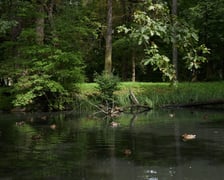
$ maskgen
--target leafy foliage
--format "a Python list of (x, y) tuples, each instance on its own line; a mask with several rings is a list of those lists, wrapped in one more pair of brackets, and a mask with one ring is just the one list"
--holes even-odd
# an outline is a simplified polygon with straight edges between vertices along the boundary
[(106, 73), (102, 73), (102, 75), (96, 74), (95, 77), (95, 82), (98, 84), (97, 89), (99, 90), (101, 99), (102, 99), (103, 103), (110, 104), (114, 101), (114, 92), (120, 89), (118, 87), (119, 79), (118, 77), (111, 74)]
[[(129, 34), (130, 38), (137, 40), (139, 45), (144, 44), (145, 48), (145, 54), (146, 56), (143, 61), (144, 65), (151, 64), (155, 70), (159, 69), (163, 73), (164, 77), (168, 77), (171, 82), (176, 80), (174, 67), (171, 62), (168, 56), (160, 52), (158, 44), (162, 42), (165, 44), (170, 44), (175, 43), (183, 53), (186, 53), (182, 59), (185, 60), (187, 68), (191, 70), (200, 68), (200, 63), (206, 62), (206, 58), (202, 55), (209, 52), (207, 48), (203, 45), (198, 47), (198, 37), (195, 30), (189, 27), (186, 22), (183, 22), (176, 19), (172, 18), (166, 5), (162, 3), (152, 3), (152, 1), (147, 1), (149, 2), (144, 3), (144, 8), (141, 10), (137, 10), (134, 14), (134, 18), (133, 20), (134, 24), (130, 27), (123, 25), (118, 28), (118, 32), (124, 32), (125, 34)], [(174, 25), (173, 22), (177, 22)]]
[(18, 79), (18, 81), (15, 85), (14, 92), (16, 92), (16, 98), (13, 102), (15, 106), (26, 106), (31, 104), (40, 103), (47, 104), (47, 109), (52, 110), (63, 110), (68, 103), (72, 100), (72, 93), (76, 90), (75, 83), (83, 81), (82, 60), (80, 54), (75, 54), (68, 52), (63, 52), (62, 50), (54, 48), (50, 46), (32, 46), (32, 47), (24, 49), (23, 54), (25, 58), (30, 58), (30, 62), (26, 63), (24, 69), (21, 68), (19, 74), (21, 75)]
[[(66, 102), (66, 98), (68, 98), (68, 93), (61, 84), (55, 81), (51, 80), (49, 76), (45, 75), (39, 76), (41, 75), (33, 75), (29, 76), (21, 77), (18, 82), (15, 86), (14, 91), (16, 91), (16, 98), (13, 102), (15, 106), (24, 107), (22, 106), (33, 105), (39, 103), (43, 104), (42, 107), (43, 109), (46, 108), (49, 110), (63, 110)], [(43, 107), (46, 106), (48, 107)]]
[(196, 2), (192, 1), (187, 2), (180, 0), (180, 6), (181, 8), (178, 15), (182, 17), (199, 31), (199, 41), (204, 44), (210, 49), (210, 53), (207, 57), (208, 61), (206, 66), (204, 65), (201, 73), (204, 74), (207, 80), (212, 80), (223, 79), (223, 72), (224, 74), (223, 65), (223, 58), (224, 56), (222, 48), (224, 43), (224, 38), (223, 33), (224, 29), (222, 25), (224, 17), (223, 13), (224, 7), (224, 2), (217, 0), (212, 1), (206, 0), (200, 0)]
[[(73, 1), (49, 0), (38, 1), (10, 0), (0, 0), (0, 80), (12, 79), (15, 96), (14, 104), (24, 106), (46, 104), (46, 109), (62, 109), (73, 100), (73, 94), (76, 90), (75, 83), (85, 80), (92, 82), (94, 78), (94, 72), (101, 73), (103, 69), (105, 44), (106, 22), (106, 4), (104, 0)], [(224, 40), (223, 31), (223, 1), (218, 0), (210, 1), (178, 0), (178, 17), (173, 17), (166, 3), (171, 3), (171, 1), (154, 1), (150, 0), (126, 1), (113, 1), (113, 27), (124, 24), (118, 28), (119, 33), (113, 30), (113, 69), (125, 81), (130, 80), (130, 75), (135, 75), (138, 81), (161, 81), (161, 71), (164, 76), (163, 80), (175, 81), (175, 70), (171, 61), (171, 48), (174, 43), (178, 50), (179, 68), (182, 80), (189, 80), (190, 74), (199, 73), (199, 80), (223, 79), (224, 75), (223, 52), (223, 44)], [(42, 20), (42, 33), (41, 43), (36, 42), (38, 35), (38, 20)], [(83, 77), (84, 72), (88, 78)], [(137, 73), (132, 73), (134, 68)], [(154, 68), (155, 72), (151, 73)]]
[(145, 65), (151, 64), (154, 68), (154, 70), (156, 70), (158, 69), (163, 73), (164, 77), (168, 77), (170, 81), (173, 81), (175, 77), (175, 73), (174, 66), (170, 63), (170, 59), (166, 56), (159, 53), (159, 50), (157, 45), (153, 43), (150, 48), (151, 49), (145, 49), (146, 58), (143, 60)]
[[(73, 22), (84, 21), (79, 19), (76, 17), (70, 18), (69, 28), (65, 28), (65, 17), (68, 18), (68, 14), (72, 14), (72, 8), (74, 13), (74, 7), (67, 6), (68, 3), (62, 4), (58, 1), (52, 2), (39, 2), (38, 5), (36, 1), (28, 2), (24, 2), (17, 0), (14, 5), (18, 4), (18, 9), (12, 9), (12, 11), (19, 20), (18, 24), (13, 31), (15, 31), (14, 38), (10, 39), (2, 44), (3, 53), (1, 55), (4, 61), (2, 61), (0, 73), (2, 77), (11, 77), (14, 82), (13, 90), (15, 97), (13, 104), (16, 106), (25, 106), (25, 107), (43, 110), (64, 110), (70, 106), (75, 97), (74, 95), (78, 90), (75, 83), (84, 81), (84, 68), (83, 61), (84, 53), (82, 53), (81, 48), (76, 48), (81, 46), (81, 41), (78, 37), (83, 38), (86, 31), (84, 25), (78, 26), (74, 26)], [(40, 44), (36, 42), (38, 34), (37, 33), (37, 29), (40, 24), (35, 24), (36, 19), (41, 17), (47, 17), (42, 20), (44, 20), (43, 43)], [(44, 7), (45, 11), (41, 13), (39, 12), (34, 13), (40, 5)], [(52, 16), (54, 17), (50, 17), (50, 3), (53, 3)], [(58, 16), (57, 12), (61, 12), (61, 16)], [(84, 28), (83, 30), (77, 31), (75, 30)], [(80, 36), (80, 31), (82, 31), (82, 36)], [(4, 5), (7, 5), (6, 1)]]
[(8, 21), (0, 19), (0, 35), (5, 35), (7, 32), (9, 30), (18, 23), (15, 21)]

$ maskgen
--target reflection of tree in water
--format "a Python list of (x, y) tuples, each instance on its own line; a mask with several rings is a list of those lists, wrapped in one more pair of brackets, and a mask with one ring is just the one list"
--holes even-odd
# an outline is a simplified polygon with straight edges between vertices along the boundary
[[(223, 162), (224, 158), (220, 158), (224, 153), (219, 147), (224, 147), (223, 141), (218, 147), (215, 141), (209, 140), (197, 139), (187, 142), (183, 142), (181, 138), (181, 131), (184, 129), (180, 129), (179, 121), (174, 121), (173, 132), (175, 133), (168, 135), (163, 135), (148, 131), (149, 132), (140, 132), (136, 133), (133, 129), (138, 116), (135, 113), (130, 120), (130, 124), (131, 130), (121, 132), (121, 139), (127, 139), (127, 143), (126, 141), (122, 144), (123, 148), (128, 146), (132, 151), (132, 159), (138, 163), (142, 164), (155, 165), (162, 165), (167, 166), (165, 165), (176, 166), (181, 165), (189, 161), (197, 159), (208, 160), (214, 162)], [(160, 130), (163, 131), (163, 129)]]
[[(190, 166), (192, 162), (199, 161), (207, 161), (212, 165), (223, 165), (224, 161), (224, 142), (222, 137), (224, 137), (222, 119), (214, 121), (204, 120), (200, 123), (194, 124), (196, 129), (197, 138), (191, 141), (183, 142), (180, 137), (182, 131), (186, 128), (184, 123), (173, 118), (168, 117), (169, 121), (156, 122), (145, 114), (137, 114), (121, 119), (115, 119), (122, 124), (118, 128), (113, 128), (109, 126), (107, 121), (91, 119), (85, 118), (81, 119), (75, 116), (71, 117), (63, 115), (51, 116), (47, 118), (57, 124), (57, 128), (53, 131), (46, 123), (30, 122), (21, 127), (14, 125), (18, 118), (14, 121), (1, 122), (1, 132), (2, 130), (0, 152), (2, 153), (0, 167), (2, 167), (0, 174), (3, 174), (5, 164), (13, 161), (14, 167), (7, 166), (7, 169), (13, 170), (18, 177), (29, 174), (29, 176), (34, 178), (47, 177), (59, 177), (70, 178), (72, 177), (96, 179), (100, 177), (107, 179), (116, 179), (116, 176), (123, 176), (121, 168), (123, 172), (131, 171), (129, 175), (134, 177), (138, 176), (133, 173), (142, 167), (141, 172), (145, 172), (146, 177), (150, 178), (154, 177), (160, 179), (162, 168), (170, 171), (165, 173), (176, 173), (175, 177), (182, 177), (186, 171), (183, 167)], [(37, 141), (31, 141), (30, 134), (35, 133), (43, 133), (43, 138)], [(127, 155), (123, 153), (127, 149), (131, 152)], [(10, 134), (6, 136), (3, 126)], [(169, 132), (165, 132), (168, 125), (169, 127)], [(152, 174), (155, 170), (158, 174)], [(144, 122), (143, 117), (148, 119)], [(25, 119), (21, 116), (19, 120)]]

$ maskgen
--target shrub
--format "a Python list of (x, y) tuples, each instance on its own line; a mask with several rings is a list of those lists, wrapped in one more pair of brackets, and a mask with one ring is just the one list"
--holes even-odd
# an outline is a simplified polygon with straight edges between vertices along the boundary
[(96, 74), (95, 73), (95, 77), (94, 81), (98, 84), (97, 89), (98, 90), (100, 94), (99, 93), (102, 102), (104, 103), (102, 104), (106, 104), (111, 106), (114, 101), (115, 96), (114, 93), (116, 91), (120, 89), (118, 87), (119, 83), (119, 79), (118, 77), (113, 75), (114, 74), (107, 74), (103, 72), (102, 75)]
[(13, 87), (15, 98), (13, 102), (13, 106), (26, 107), (33, 109), (46, 110), (64, 110), (71, 106), (74, 99), (74, 95), (77, 91), (76, 83), (82, 82), (84, 78), (82, 56), (77, 52), (65, 52), (57, 48), (45, 45), (46, 46), (33, 46), (27, 49), (24, 53), (24, 57), (30, 58), (30, 62), (28, 59), (23, 59), (28, 61), (24, 69), (20, 68), (17, 74), (16, 81)]

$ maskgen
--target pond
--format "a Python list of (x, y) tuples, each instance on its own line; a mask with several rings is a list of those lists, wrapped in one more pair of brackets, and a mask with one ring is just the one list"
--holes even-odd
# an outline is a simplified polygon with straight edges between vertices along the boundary
[[(115, 127), (111, 126), (111, 119), (107, 119), (103, 117), (94, 118), (89, 115), (81, 115), (73, 112), (55, 113), (11, 114), (0, 113), (0, 179), (56, 179), (99, 180), (197, 180), (201, 179), (206, 180), (219, 180), (224, 178), (224, 112), (220, 111), (188, 110), (179, 109), (177, 110), (158, 110), (136, 115), (126, 114), (112, 120), (118, 123)], [(195, 134), (197, 138), (187, 141), (182, 139), (181, 135), (185, 133)]]

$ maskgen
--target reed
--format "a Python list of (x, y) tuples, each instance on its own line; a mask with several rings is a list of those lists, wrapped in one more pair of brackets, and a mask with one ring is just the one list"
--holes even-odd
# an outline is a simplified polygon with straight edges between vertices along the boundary
[[(183, 82), (179, 83), (176, 87), (172, 86), (168, 83), (161, 83), (139, 82), (121, 82), (119, 85), (119, 90), (115, 91), (115, 95), (114, 104), (121, 106), (126, 106), (130, 105), (129, 94), (129, 89), (133, 92), (141, 104), (144, 104), (154, 108), (160, 107), (164, 105), (171, 104), (182, 104), (207, 101), (215, 99), (224, 99), (224, 84), (223, 80), (218, 82), (195, 82), (197, 83)], [(99, 105), (100, 102), (99, 98), (99, 94), (96, 83), (83, 83), (79, 85), (80, 91), (76, 99), (73, 104), (74, 109), (81, 112), (86, 111), (90, 111), (95, 110), (94, 105)], [(0, 87), (0, 110), (11, 110), (12, 106), (11, 102), (13, 97), (8, 93), (11, 89)]]
[[(134, 82), (136, 83), (128, 82), (124, 82), (120, 83), (120, 90), (115, 92), (116, 97), (116, 101), (119, 105), (124, 106), (130, 104), (128, 95), (130, 90), (132, 90), (138, 99), (141, 104), (146, 104), (152, 107), (159, 107), (168, 104), (179, 104), (195, 102), (202, 101), (208, 101), (214, 99), (224, 99), (224, 85), (223, 81), (220, 82), (200, 82), (194, 83), (188, 82), (178, 83), (177, 87), (172, 86), (168, 83), (150, 83)], [(91, 95), (98, 92), (95, 88), (96, 84), (92, 83), (88, 84), (81, 84), (80, 87), (83, 94)]]

